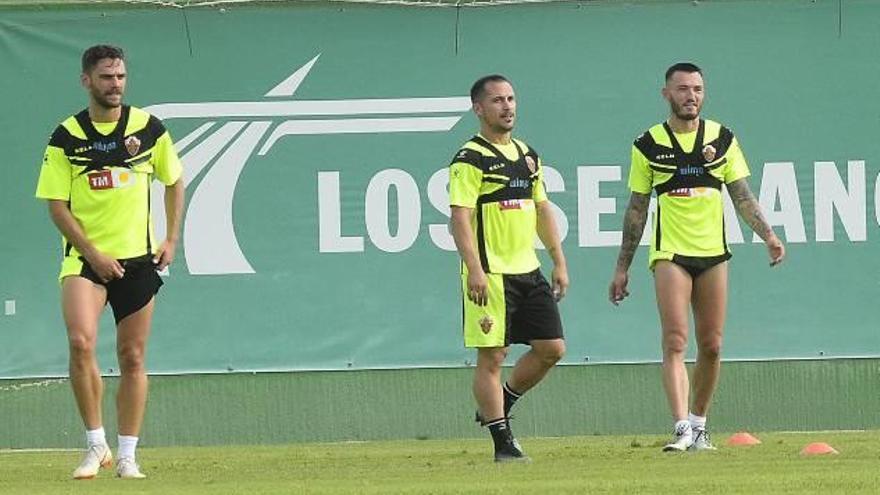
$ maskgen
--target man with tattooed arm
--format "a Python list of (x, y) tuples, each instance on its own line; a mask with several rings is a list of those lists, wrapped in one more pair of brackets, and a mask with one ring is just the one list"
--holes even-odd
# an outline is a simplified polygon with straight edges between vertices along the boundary
[[(706, 418), (720, 372), (720, 353), (726, 310), (729, 252), (724, 232), (722, 186), (726, 186), (738, 213), (766, 244), (771, 266), (779, 264), (785, 256), (784, 246), (768, 224), (748, 185), (749, 169), (737, 140), (729, 129), (716, 122), (699, 118), (704, 96), (702, 71), (693, 63), (677, 63), (667, 70), (662, 94), (671, 107), (667, 122), (653, 126), (634, 141), (629, 179), (631, 198), (625, 214), (622, 245), (609, 290), (609, 300), (617, 306), (628, 294), (628, 271), (645, 226), (652, 189), (657, 195), (657, 206), (650, 243), (649, 266), (654, 275), (656, 296), (662, 330), (662, 375), (664, 388), (674, 421), (674, 437), (663, 451), (714, 450), (706, 428)], [(689, 401), (690, 385), (684, 361), (688, 338), (689, 308), (694, 314), (697, 357), (693, 372), (693, 401)]]

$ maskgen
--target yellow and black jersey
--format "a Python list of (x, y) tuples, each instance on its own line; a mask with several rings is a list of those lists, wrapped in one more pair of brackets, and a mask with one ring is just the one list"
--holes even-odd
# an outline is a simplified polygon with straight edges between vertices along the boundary
[[(87, 109), (68, 118), (56, 128), (47, 146), (35, 195), (41, 199), (67, 201), (74, 217), (80, 225), (89, 241), (101, 252), (117, 259), (130, 259), (151, 254), (156, 246), (150, 214), (150, 198), (151, 182), (154, 177), (166, 185), (172, 185), (181, 177), (182, 167), (169, 134), (159, 119), (138, 108), (123, 106), (118, 122), (100, 123), (91, 122)], [(79, 258), (80, 254), (67, 240), (62, 238), (65, 260)]]
[(657, 195), (657, 208), (654, 218), (649, 263), (651, 268), (658, 259), (671, 260), (675, 255), (702, 258), (730, 255), (725, 236), (722, 193), (722, 185), (749, 176), (749, 169), (736, 138), (729, 129), (714, 121), (701, 119), (697, 131), (683, 134), (674, 133), (667, 123), (657, 124), (636, 139), (633, 146), (629, 183), (631, 191), (649, 195), (653, 189)]
[[(543, 168), (539, 155), (525, 143), (516, 139), (505, 145), (492, 144), (478, 134), (465, 143), (457, 153), (450, 166), (450, 205), (473, 209), (472, 222), (482, 269), (487, 273), (506, 274), (520, 274), (532, 272), (540, 266), (534, 247), (537, 219), (535, 204), (547, 200), (543, 182)], [(466, 267), (462, 263), (462, 270), (466, 272)]]

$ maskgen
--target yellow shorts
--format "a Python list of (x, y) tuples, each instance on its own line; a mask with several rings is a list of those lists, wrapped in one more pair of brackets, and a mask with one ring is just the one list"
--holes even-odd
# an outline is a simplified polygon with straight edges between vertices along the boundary
[(464, 342), (466, 347), (505, 347), (513, 343), (528, 344), (533, 340), (563, 339), (562, 326), (557, 304), (550, 286), (539, 270), (523, 274), (488, 274), (487, 306), (479, 306), (467, 299), (467, 274), (461, 274), (464, 326), (463, 324)]

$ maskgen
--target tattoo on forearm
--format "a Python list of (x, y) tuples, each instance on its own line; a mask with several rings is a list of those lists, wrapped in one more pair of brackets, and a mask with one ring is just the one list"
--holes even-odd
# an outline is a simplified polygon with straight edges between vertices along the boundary
[(740, 216), (745, 220), (756, 234), (766, 241), (773, 233), (772, 229), (764, 217), (761, 208), (749, 187), (745, 179), (740, 179), (727, 185), (728, 192), (735, 207)]
[(645, 227), (650, 199), (650, 195), (636, 193), (632, 193), (625, 215), (621, 248), (617, 263), (618, 268), (628, 270), (640, 241)]

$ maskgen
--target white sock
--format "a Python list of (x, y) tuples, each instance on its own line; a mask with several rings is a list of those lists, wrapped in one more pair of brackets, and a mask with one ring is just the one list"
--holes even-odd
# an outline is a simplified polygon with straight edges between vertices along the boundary
[(105, 431), (103, 427), (98, 428), (93, 430), (87, 430), (86, 435), (87, 445), (90, 446), (104, 444), (106, 444), (106, 440)]
[(682, 429), (690, 429), (691, 425), (689, 421), (687, 420), (678, 420), (674, 425), (674, 431), (679, 431)]
[(693, 429), (705, 429), (707, 420), (706, 416), (697, 416), (689, 412), (688, 419)]
[(118, 435), (118, 458), (126, 458), (135, 459), (135, 451), (139, 438), (135, 436), (130, 436)]

